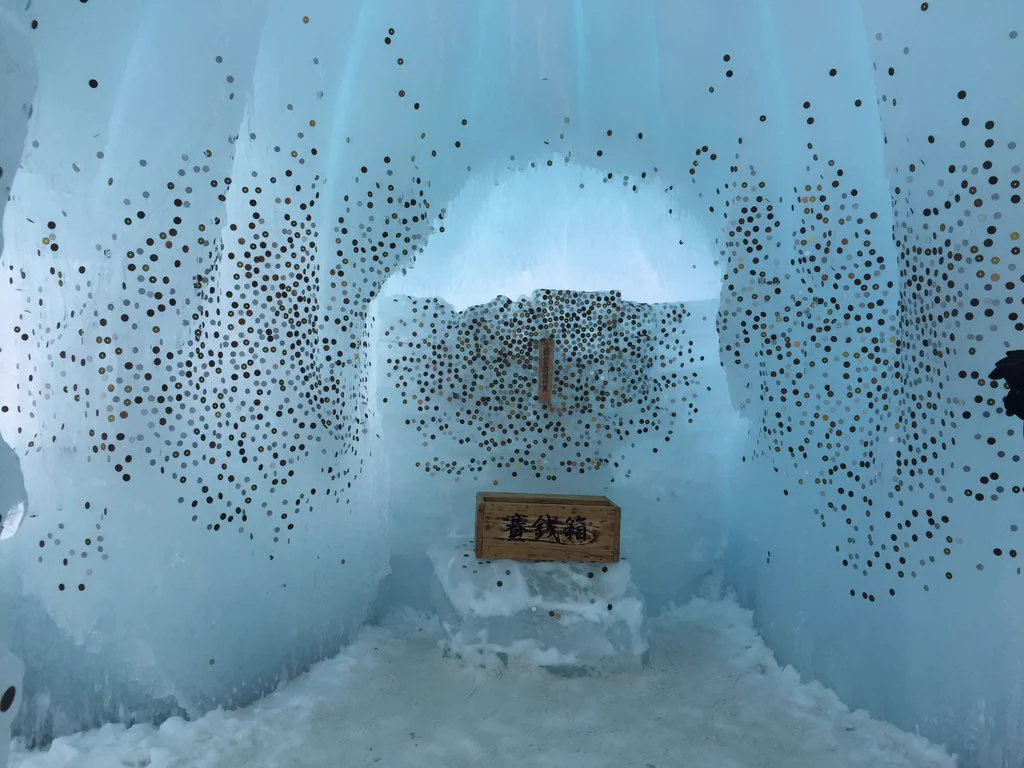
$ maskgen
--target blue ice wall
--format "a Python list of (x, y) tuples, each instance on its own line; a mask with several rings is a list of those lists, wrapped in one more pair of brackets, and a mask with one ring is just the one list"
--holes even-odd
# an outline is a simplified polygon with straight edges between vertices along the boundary
[[(0, 548), (4, 634), (28, 668), (19, 729), (33, 738), (110, 719), (148, 718), (248, 700), (337, 645), (367, 615), (394, 550), (416, 550), (417, 507), (404, 503), (422, 435), (380, 404), (386, 387), (384, 332), (404, 327), (413, 346), (412, 305), (373, 303), (390, 275), (429, 257), (428, 237), (443, 237), (444, 207), (468, 185), (560, 161), (600, 170), (607, 182), (658, 191), (666, 216), (691, 216), (715, 243), (703, 265), (722, 276), (717, 307), (678, 307), (696, 321), (676, 325), (701, 345), (671, 365), (697, 373), (704, 388), (666, 388), (639, 439), (605, 438), (599, 463), (590, 450), (532, 478), (496, 460), (483, 472), (430, 476), (455, 506), (482, 482), (508, 487), (621, 488), (627, 471), (643, 478), (621, 503), (634, 508), (633, 551), (658, 602), (685, 597), (693, 578), (717, 568), (754, 608), (766, 636), (784, 660), (837, 689), (848, 702), (947, 743), (971, 764), (1012, 766), (1024, 760), (1024, 659), (1019, 648), (1020, 427), (1002, 414), (999, 386), (985, 376), (1006, 349), (1021, 346), (1019, 78), (1024, 66), (1024, 7), (1015, 2), (679, 2), (675, 0), (344, 2), (28, 2), (0, 0), (0, 186), (9, 187), (0, 260), (0, 434), (18, 456), (32, 516)], [(728, 532), (728, 548), (680, 559), (666, 542), (687, 540), (692, 519), (712, 519)], [(458, 467), (487, 452), (474, 413), (449, 436), (462, 453), (429, 451), (437, 466)], [(554, 421), (528, 421), (530, 428), (497, 440), (503, 452), (551, 438)], [(652, 380), (640, 354), (621, 383), (628, 392)], [(417, 363), (404, 360), (412, 405), (419, 409)], [(692, 492), (702, 465), (725, 481)], [(459, 326), (453, 308), (438, 307), (438, 319)]]
[[(304, 43), (283, 33), (288, 9), (259, 3), (76, 3), (15, 9), (38, 62), (39, 85), (24, 147), (13, 148), (12, 187), (4, 219), (1, 434), (19, 456), (33, 516), (4, 547), (0, 613), (13, 635), (11, 647), (29, 668), (19, 728), (32, 739), (113, 719), (144, 719), (250, 700), (334, 649), (365, 617), (387, 563), (381, 532), (388, 525), (383, 499), (373, 490), (367, 408), (359, 388), (361, 364), (349, 345), (360, 338), (360, 316), (342, 307), (358, 299), (321, 280), (316, 243), (336, 225), (308, 214), (322, 196), (327, 171), (314, 139), (317, 128), (330, 137), (342, 68), (340, 48), (323, 52), (323, 82), (313, 56), (293, 56)], [(299, 17), (294, 35), (310, 30)]]
[[(843, 698), (951, 745), (969, 765), (1017, 765), (1024, 757), (1020, 624), (1021, 429), (1002, 412), (1002, 384), (986, 379), (994, 361), (1021, 344), (1020, 221), (1021, 105), (1011, 98), (1024, 58), (1020, 45), (1021, 5), (1011, 4), (878, 3), (862, 7), (867, 53), (838, 45), (826, 54), (807, 52), (807, 40), (826, 18), (775, 13), (771, 22), (779, 38), (781, 75), (802, 109), (792, 130), (808, 147), (800, 177), (787, 192), (783, 248), (772, 252), (771, 270), (781, 278), (780, 291), (759, 293), (733, 258), (731, 311), (722, 315), (723, 363), (739, 374), (753, 430), (737, 486), (752, 491), (738, 502), (749, 510), (747, 529), (732, 537), (730, 576), (756, 608), (766, 636), (782, 657), (834, 686)], [(881, 130), (861, 131), (858, 114), (874, 100)], [(986, 55), (977, 59), (948, 55), (965, 41)], [(765, 515), (764, 488), (785, 494)]]

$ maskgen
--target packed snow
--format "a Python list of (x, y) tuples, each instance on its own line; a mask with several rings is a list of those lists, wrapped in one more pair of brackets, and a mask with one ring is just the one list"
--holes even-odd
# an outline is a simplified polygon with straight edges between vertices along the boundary
[(851, 712), (831, 691), (816, 683), (802, 683), (796, 670), (780, 667), (753, 628), (751, 614), (732, 601), (696, 600), (651, 621), (650, 664), (640, 672), (593, 677), (561, 677), (533, 667), (472, 667), (441, 655), (443, 636), (436, 617), (406, 613), (364, 630), (347, 650), (250, 707), (235, 711), (214, 711), (190, 723), (174, 717), (161, 725), (115, 726), (56, 740), (46, 752), (28, 752), (13, 744), (11, 768), (172, 768), (394, 766), (455, 767), (462, 766), (656, 768), (695, 766), (714, 768), (953, 767), (956, 761), (941, 748), (859, 711)]

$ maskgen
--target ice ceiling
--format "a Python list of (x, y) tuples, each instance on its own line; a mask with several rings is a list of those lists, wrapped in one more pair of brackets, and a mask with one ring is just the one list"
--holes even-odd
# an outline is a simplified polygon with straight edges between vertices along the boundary
[(673, 202), (672, 194), (652, 184), (633, 185), (627, 177), (609, 179), (607, 172), (555, 155), (550, 167), (545, 163), (494, 177), (489, 174), (473, 175), (446, 209), (436, 228), (445, 227), (445, 236), (432, 238), (413, 268), (388, 280), (382, 294), (442, 298), (459, 309), (486, 303), (498, 295), (517, 297), (539, 289), (620, 292), (626, 300), (655, 303), (718, 299), (721, 277), (707, 233), (691, 218), (667, 213)]
[[(28, 500), (19, 534), (0, 543), (0, 636), (28, 669), (17, 729), (33, 740), (112, 719), (148, 719), (248, 701), (337, 647), (372, 612), (384, 574), (447, 530), (480, 485), (612, 493), (623, 508), (636, 571), (653, 606), (685, 598), (708, 573), (740, 592), (779, 657), (833, 687), (850, 703), (943, 742), (982, 766), (1024, 760), (1021, 426), (1002, 412), (1002, 384), (985, 378), (996, 360), (1021, 343), (1021, 151), (1024, 6), (1012, 1), (934, 2), (446, 0), (144, 2), (0, 0), (0, 276), (0, 434), (16, 458), (0, 462), (0, 514)], [(552, 291), (459, 309), (432, 298), (377, 297), (402, 269), (430, 270), (428, 238), (446, 238), (444, 210), (465, 189), (522, 171), (558, 174), (561, 162), (644, 197), (671, 228), (684, 221), (708, 234), (710, 251), (676, 250), (721, 277), (714, 298), (644, 305), (614, 292)], [(561, 407), (547, 414), (529, 397), (529, 343), (541, 331), (565, 339)]]

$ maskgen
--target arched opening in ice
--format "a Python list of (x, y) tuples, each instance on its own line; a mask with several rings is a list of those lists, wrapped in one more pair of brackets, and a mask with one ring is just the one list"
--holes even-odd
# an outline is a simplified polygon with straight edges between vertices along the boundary
[(698, 220), (678, 208), (676, 195), (654, 179), (613, 175), (600, 169), (575, 163), (565, 156), (554, 156), (550, 165), (544, 161), (533, 162), (521, 170), (472, 176), (434, 224), (434, 233), (412, 267), (388, 281), (382, 295), (438, 296), (460, 310), (487, 302), (499, 295), (516, 299), (539, 289), (590, 291), (619, 291), (626, 301), (657, 303), (718, 299), (722, 276), (713, 256), (711, 239)]
[[(733, 452), (746, 427), (730, 402), (716, 328), (722, 269), (703, 219), (690, 215), (673, 188), (647, 172), (617, 174), (558, 155), (492, 173), (474, 173), (435, 218), (432, 233), (409, 268), (390, 278), (373, 304), (372, 360), (382, 454), (393, 467), (415, 467), (417, 472), (387, 473), (388, 499), (394, 514), (388, 599), (417, 601), (410, 593), (427, 583), (425, 551), (442, 539), (471, 534), (472, 494), (481, 487), (607, 494), (631, 501), (623, 537), (635, 560), (634, 573), (655, 611), (661, 609), (679, 587), (690, 588), (713, 572), (724, 551), (722, 456)], [(555, 393), (550, 409), (535, 398), (537, 341), (546, 335), (556, 339)], [(648, 534), (665, 512), (679, 516), (655, 538)], [(683, 478), (688, 486), (685, 501), (674, 484)]]

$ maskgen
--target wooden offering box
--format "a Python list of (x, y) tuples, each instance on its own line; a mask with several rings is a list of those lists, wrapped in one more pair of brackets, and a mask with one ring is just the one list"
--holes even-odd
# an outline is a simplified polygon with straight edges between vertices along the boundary
[(586, 496), (479, 492), (477, 496), (476, 517), (476, 555), (478, 559), (501, 559), (535, 561), (613, 562), (619, 561), (621, 509), (606, 497)]

